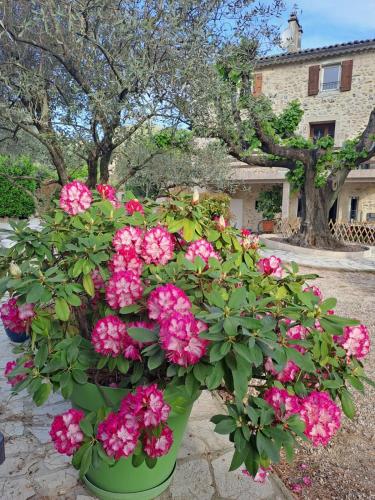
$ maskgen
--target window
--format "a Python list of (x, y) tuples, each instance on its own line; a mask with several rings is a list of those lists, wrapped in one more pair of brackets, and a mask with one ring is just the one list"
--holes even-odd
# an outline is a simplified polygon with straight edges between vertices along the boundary
[(323, 69), (322, 82), (322, 86), (321, 90), (324, 91), (334, 90), (338, 90), (340, 86), (341, 68), (340, 63), (335, 65), (325, 66), (321, 69)]
[(358, 212), (358, 197), (351, 197), (350, 202), (350, 212), (349, 217), (351, 221), (355, 221), (357, 220)]
[(315, 141), (325, 136), (330, 136), (334, 139), (335, 131), (335, 122), (324, 122), (322, 123), (318, 123), (310, 124), (310, 138), (314, 140)]

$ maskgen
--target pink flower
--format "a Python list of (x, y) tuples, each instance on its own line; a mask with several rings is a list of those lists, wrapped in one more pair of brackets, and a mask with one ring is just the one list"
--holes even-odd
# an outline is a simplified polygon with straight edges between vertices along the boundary
[(253, 233), (249, 230), (244, 228), (241, 230), (241, 234), (243, 238), (246, 238), (248, 237)]
[(110, 413), (106, 419), (98, 425), (97, 438), (101, 443), (107, 455), (112, 456), (117, 460), (123, 457), (127, 457), (134, 452), (140, 433), (139, 426), (135, 418), (130, 415), (128, 415), (117, 413)]
[(191, 303), (184, 291), (172, 284), (167, 284), (156, 288), (149, 294), (147, 305), (149, 318), (159, 322), (168, 318), (172, 313), (177, 312), (182, 314), (190, 311), (191, 307)]
[(259, 236), (255, 235), (256, 234), (251, 234), (251, 231), (245, 230), (246, 229), (242, 230), (242, 235), (241, 244), (245, 251), (246, 250), (251, 250), (249, 249), (255, 250), (259, 248), (260, 244)]
[(134, 248), (120, 248), (112, 257), (108, 265), (109, 270), (113, 273), (117, 272), (122, 271), (130, 270), (139, 275), (142, 273), (143, 265), (142, 261), (137, 254)]
[(144, 235), (142, 228), (131, 226), (126, 226), (123, 228), (118, 230), (115, 234), (112, 243), (116, 251), (118, 251), (122, 248), (126, 250), (134, 249), (137, 254), (141, 253), (142, 244)]
[[(13, 387), (20, 383), (27, 378), (28, 375), (26, 373), (22, 373), (17, 375), (12, 376), (12, 372), (17, 365), (16, 361), (8, 361), (5, 367), (4, 374), (4, 375), (7, 379), (8, 383)], [(26, 368), (32, 368), (34, 365), (32, 360), (28, 360), (22, 365)]]
[(171, 429), (166, 425), (158, 436), (146, 434), (145, 438), (143, 442), (145, 452), (149, 457), (153, 458), (157, 458), (167, 454), (169, 451), (173, 443), (173, 433)]
[[(287, 338), (295, 340), (304, 340), (308, 334), (309, 333), (308, 329), (301, 325), (295, 325), (287, 330), (286, 335)], [(295, 344), (290, 344), (293, 348), (301, 353), (305, 353), (306, 349), (302, 346)]]
[(92, 200), (92, 195), (89, 189), (86, 185), (81, 182), (76, 180), (67, 184), (63, 186), (60, 196), (60, 208), (70, 215), (76, 215), (85, 211), (91, 206)]
[(364, 358), (369, 352), (370, 348), (370, 338), (368, 328), (362, 324), (357, 326), (350, 326), (344, 327), (343, 335), (339, 336), (334, 336), (335, 342), (344, 348), (347, 352), (347, 357), (352, 356), (358, 359)]
[[(148, 342), (143, 343), (133, 339), (126, 331), (124, 339), (124, 357), (128, 359), (135, 360), (142, 360), (140, 351)], [(135, 328), (145, 328), (151, 330), (155, 329), (155, 325), (151, 322), (139, 321), (131, 322), (126, 324), (126, 329), (137, 327)]]
[(159, 334), (162, 348), (166, 351), (166, 356), (170, 362), (186, 367), (198, 363), (201, 358), (206, 354), (206, 349), (208, 344), (207, 340), (199, 338), (199, 333), (208, 327), (201, 321), (198, 322), (191, 313), (182, 314), (178, 312), (174, 312), (166, 319), (162, 321)]
[(95, 290), (103, 290), (105, 287), (105, 283), (99, 269), (95, 269), (95, 270), (91, 272), (91, 278), (92, 278)]
[(290, 488), (293, 492), (298, 493), (302, 492), (302, 488), (303, 489), (301, 484), (299, 483), (291, 483), (290, 486)]
[(135, 394), (129, 394), (122, 400), (119, 412), (126, 415), (132, 415), (136, 418), (140, 428), (147, 428), (156, 427), (160, 424), (166, 422), (169, 416), (171, 409), (169, 405), (165, 403), (163, 396), (163, 392), (158, 389), (156, 383), (149, 386), (138, 386), (136, 390)]
[(281, 420), (288, 419), (291, 415), (299, 413), (300, 409), (300, 405), (299, 400), (297, 396), (291, 395), (284, 389), (280, 389), (275, 387), (271, 387), (264, 392), (263, 398), (274, 410), (276, 419)]
[(326, 392), (312, 391), (307, 397), (302, 399), (301, 403), (300, 416), (305, 423), (305, 434), (315, 447), (321, 444), (325, 446), (330, 440), (340, 427), (341, 421), (341, 411)]
[(114, 357), (118, 356), (123, 352), (124, 346), (124, 341), (126, 333), (126, 325), (116, 316), (108, 315), (97, 322), (93, 330), (91, 338), (91, 342), (94, 347), (95, 351), (104, 356), (110, 356)]
[(140, 277), (132, 271), (128, 270), (126, 271), (120, 271), (113, 274), (109, 280), (106, 289), (106, 299), (111, 308), (118, 309), (135, 303), (142, 297), (143, 291), (143, 286)]
[(146, 263), (148, 264), (152, 263), (156, 265), (164, 265), (173, 258), (174, 244), (174, 238), (172, 234), (168, 232), (165, 228), (160, 225), (149, 230), (144, 237), (142, 249), (142, 256)]
[(216, 229), (221, 232), (225, 230), (227, 226), (227, 222), (222, 214), (219, 216), (215, 216), (213, 219), (213, 220), (216, 224)]
[(280, 264), (281, 264), (281, 259), (275, 256), (272, 256), (268, 258), (263, 258), (258, 261), (257, 265), (259, 272), (260, 272), (266, 275), (273, 276), (278, 278), (282, 278), (283, 271)]
[(220, 260), (220, 256), (215, 251), (211, 243), (204, 239), (200, 239), (189, 244), (185, 257), (188, 261), (195, 262), (196, 257), (200, 257), (206, 264), (208, 267), (209, 258), (213, 258), (219, 260)]
[(136, 199), (134, 199), (127, 201), (125, 204), (125, 208), (128, 214), (131, 215), (135, 212), (139, 212), (142, 214), (144, 214), (144, 209), (141, 203)]
[(117, 198), (116, 191), (116, 190), (113, 186), (106, 184), (99, 184), (95, 187), (103, 200), (107, 200), (110, 201), (115, 208), (119, 208), (121, 205)]
[(16, 298), (11, 298), (6, 302), (1, 305), (0, 310), (0, 315), (4, 325), (4, 327), (9, 329), (14, 333), (23, 333), (26, 331), (31, 319), (35, 316), (33, 304), (25, 304), (18, 307)]
[(312, 293), (317, 297), (319, 298), (319, 302), (323, 300), (323, 295), (321, 291), (318, 286), (312, 285), (310, 286), (305, 287), (303, 291)]
[(265, 468), (260, 466), (257, 473), (254, 478), (246, 469), (242, 469), (242, 473), (247, 476), (253, 478), (253, 479), (255, 482), (264, 483), (268, 476), (271, 469), (270, 467)]
[(292, 382), (300, 371), (300, 369), (292, 360), (288, 360), (286, 364), (282, 370), (278, 372), (275, 368), (271, 357), (268, 357), (264, 365), (266, 370), (267, 371), (276, 377), (277, 380), (283, 383)]
[(303, 479), (302, 478), (304, 484), (308, 487), (310, 487), (312, 485), (312, 481), (310, 477), (308, 476), (304, 476)]
[(84, 418), (84, 412), (76, 409), (70, 409), (61, 415), (56, 416), (51, 424), (50, 435), (54, 443), (55, 449), (60, 453), (68, 455), (73, 455), (83, 441), (84, 437), (79, 425), (80, 421)]

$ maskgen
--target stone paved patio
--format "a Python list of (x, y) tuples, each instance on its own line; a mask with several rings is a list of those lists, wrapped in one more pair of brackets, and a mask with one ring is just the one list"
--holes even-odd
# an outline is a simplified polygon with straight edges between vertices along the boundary
[[(55, 395), (51, 397), (47, 405), (37, 408), (25, 394), (10, 398), (9, 386), (3, 376), (4, 367), (7, 361), (14, 358), (11, 344), (2, 330), (0, 336), (1, 347), (0, 356), (0, 429), (6, 436), (6, 460), (0, 467), (0, 499), (5, 500), (47, 499), (88, 500), (92, 498), (79, 480), (77, 471), (70, 465), (70, 458), (55, 452), (49, 438), (49, 427), (53, 416), (66, 410), (70, 404)], [(263, 485), (254, 482), (239, 471), (228, 473), (232, 454), (231, 446), (226, 437), (213, 433), (213, 425), (208, 421), (213, 414), (224, 412), (221, 404), (206, 391), (195, 404), (179, 457), (174, 479), (168, 491), (163, 494), (158, 500), (218, 500), (222, 499), (253, 500), (263, 499), (282, 500), (288, 498), (288, 493), (277, 478), (272, 477)]]

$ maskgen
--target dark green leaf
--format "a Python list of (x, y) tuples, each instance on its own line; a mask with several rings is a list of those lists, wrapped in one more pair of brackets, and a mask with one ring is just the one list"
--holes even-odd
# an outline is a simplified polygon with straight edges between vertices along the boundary
[(225, 417), (227, 418), (221, 420), (220, 422), (216, 424), (215, 429), (214, 429), (216, 433), (223, 434), (228, 434), (234, 431), (237, 427), (236, 421), (233, 418), (229, 417)]
[(68, 305), (64, 298), (58, 297), (55, 302), (55, 311), (58, 318), (62, 321), (68, 321), (70, 314), (70, 310)]
[(40, 406), (44, 404), (47, 400), (49, 396), (51, 391), (51, 387), (52, 387), (50, 383), (42, 383), (38, 389), (35, 392), (33, 396), (33, 400), (37, 406)]
[(34, 359), (34, 363), (36, 367), (40, 368), (44, 367), (46, 361), (48, 357), (48, 348), (47, 344), (41, 344), (36, 354)]
[(153, 330), (148, 329), (144, 328), (132, 327), (127, 330), (128, 334), (134, 339), (143, 343), (157, 341), (158, 337), (157, 333)]
[(339, 394), (340, 399), (342, 408), (346, 416), (351, 419), (355, 417), (356, 411), (354, 403), (350, 394), (346, 389), (342, 389), (340, 393)]

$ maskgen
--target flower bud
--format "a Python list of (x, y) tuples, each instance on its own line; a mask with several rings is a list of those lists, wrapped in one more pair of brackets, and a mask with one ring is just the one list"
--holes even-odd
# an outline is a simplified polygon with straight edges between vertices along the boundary
[(11, 263), (9, 267), (9, 271), (10, 273), (13, 277), (20, 278), (22, 275), (22, 273), (20, 268), (16, 263), (12, 262)]
[(198, 192), (197, 188), (194, 188), (192, 200), (192, 205), (197, 205), (199, 202), (199, 190)]
[(217, 228), (220, 232), (224, 231), (226, 227), (226, 223), (225, 219), (223, 215), (219, 215), (221, 216), (216, 219)]

